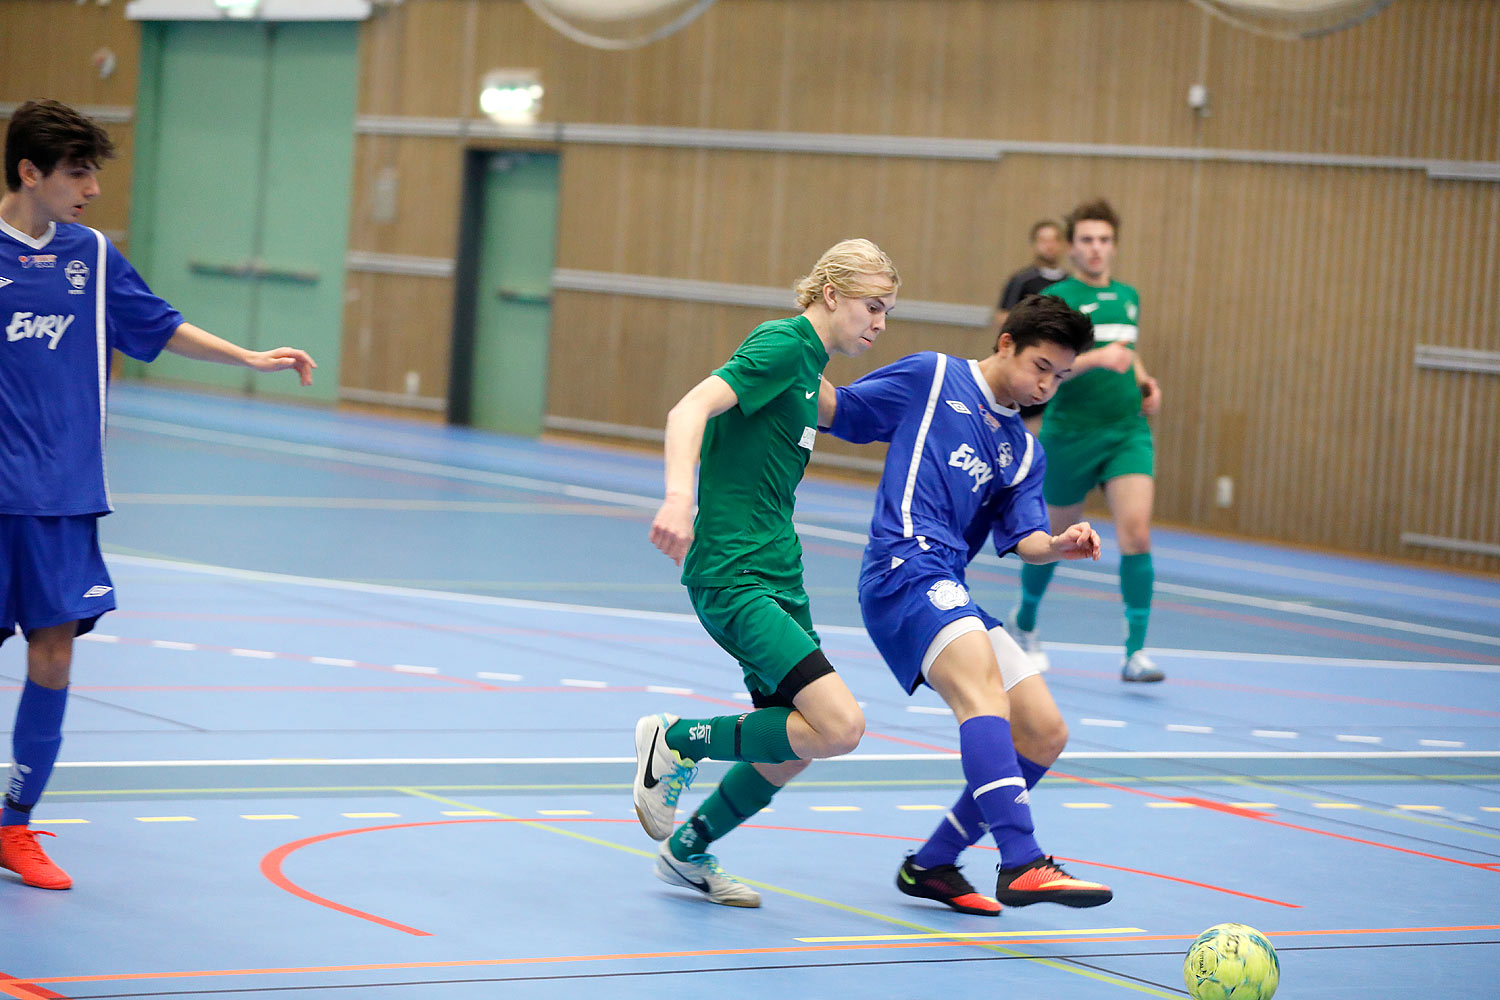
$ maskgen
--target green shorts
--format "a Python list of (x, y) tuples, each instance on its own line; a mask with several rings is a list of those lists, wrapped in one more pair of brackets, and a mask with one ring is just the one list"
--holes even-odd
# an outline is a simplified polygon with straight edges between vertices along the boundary
[(687, 587), (690, 601), (699, 619), (714, 641), (738, 661), (744, 673), (747, 687), (752, 694), (774, 695), (787, 675), (809, 655), (820, 649), (820, 642), (811, 621), (808, 597), (801, 586), (788, 590), (774, 589), (761, 582), (752, 580), (723, 587)]
[(1045, 502), (1053, 507), (1066, 507), (1082, 502), (1094, 487), (1120, 476), (1131, 474), (1154, 475), (1154, 447), (1150, 425), (1143, 418), (1084, 433), (1047, 433), (1045, 425), (1040, 439), (1047, 457), (1043, 490)]

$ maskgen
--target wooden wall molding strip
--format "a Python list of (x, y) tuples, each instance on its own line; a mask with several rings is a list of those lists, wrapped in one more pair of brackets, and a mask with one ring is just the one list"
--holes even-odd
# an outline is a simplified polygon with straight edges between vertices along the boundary
[[(791, 311), (796, 309), (792, 289), (770, 286), (746, 285), (598, 271), (557, 268), (552, 273), (553, 289), (616, 295), (623, 295), (718, 305), (730, 305)], [(992, 307), (919, 300), (902, 299), (899, 303), (900, 316), (903, 320), (969, 327), (985, 327), (992, 321)]]
[(1500, 352), (1452, 347), (1418, 344), (1414, 351), (1414, 364), (1419, 368), (1500, 375)]
[(455, 272), (455, 261), (451, 258), (445, 258), (382, 253), (371, 251), (350, 250), (346, 255), (346, 266), (350, 271), (430, 277), (451, 278)]
[(1500, 557), (1500, 545), (1484, 542), (1407, 532), (1400, 535), (1402, 544), (1414, 546), (1440, 549), (1457, 552), (1479, 554)]
[(787, 132), (581, 123), (547, 123), (521, 128), (502, 128), (477, 119), (362, 115), (356, 118), (357, 133), (375, 135), (465, 138), (502, 138), (564, 143), (666, 147), (991, 161), (1009, 154), (1025, 155), (1211, 162), (1360, 169), (1420, 170), (1436, 180), (1500, 182), (1500, 162), (1299, 152), (1140, 145), (958, 139), (936, 137)]
[[(135, 110), (133, 106), (93, 105), (75, 105), (76, 110), (83, 114), (100, 122), (110, 124), (129, 123), (134, 119)], [(0, 117), (10, 117), (21, 104), (17, 102), (0, 102)]]
[(338, 391), (338, 399), (353, 402), (438, 412), (443, 412), (446, 408), (446, 399), (438, 397), (422, 396), (398, 392), (389, 392), (349, 386), (341, 386)]

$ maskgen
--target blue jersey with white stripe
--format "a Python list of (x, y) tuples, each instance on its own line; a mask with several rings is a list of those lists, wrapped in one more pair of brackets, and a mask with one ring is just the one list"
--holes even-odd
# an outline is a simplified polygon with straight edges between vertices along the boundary
[(36, 239), (0, 221), (0, 323), (5, 333), (0, 345), (0, 515), (67, 516), (103, 513), (110, 511), (103, 447), (109, 365), (112, 348), (144, 361), (153, 360), (182, 321), (182, 316), (154, 294), (118, 250), (100, 232), (78, 224), (56, 225)]
[(1045, 455), (1014, 409), (998, 405), (976, 362), (926, 351), (901, 359), (837, 390), (837, 405), (831, 433), (850, 442), (888, 441), (890, 445), (879, 485), (861, 577), (882, 572), (922, 551), (938, 551), (958, 575), (990, 536), (1002, 556), (1033, 531), (1049, 529), (1042, 489)]

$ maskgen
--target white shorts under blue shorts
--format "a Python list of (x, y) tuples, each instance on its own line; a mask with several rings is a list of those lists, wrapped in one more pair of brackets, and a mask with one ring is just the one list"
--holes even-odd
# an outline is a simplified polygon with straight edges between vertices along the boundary
[(937, 556), (924, 553), (901, 563), (884, 573), (861, 581), (859, 597), (864, 624), (892, 673), (909, 694), (925, 681), (926, 673), (943, 649), (959, 636), (972, 631), (987, 631), (1006, 690), (1038, 672), (1031, 660), (1004, 629), (1001, 622), (974, 603), (961, 576)]

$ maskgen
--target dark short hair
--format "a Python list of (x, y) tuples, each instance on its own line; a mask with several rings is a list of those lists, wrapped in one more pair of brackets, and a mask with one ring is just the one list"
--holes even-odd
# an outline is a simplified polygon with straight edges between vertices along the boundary
[(5, 139), (5, 173), (7, 189), (15, 192), (21, 188), (19, 165), (22, 159), (31, 161), (44, 175), (50, 175), (60, 162), (76, 162), (96, 166), (114, 155), (114, 144), (102, 127), (70, 107), (54, 100), (28, 101), (17, 108), (11, 117)]
[(1066, 238), (1069, 243), (1073, 242), (1076, 223), (1084, 221), (1102, 221), (1109, 224), (1118, 237), (1120, 227), (1118, 217), (1110, 204), (1104, 198), (1096, 198), (1076, 206), (1066, 217)]
[(1036, 239), (1038, 234), (1042, 229), (1049, 228), (1056, 229), (1060, 234), (1063, 230), (1062, 225), (1053, 219), (1050, 218), (1037, 221), (1031, 227), (1029, 233), (1028, 241), (1033, 243)]
[(1059, 298), (1042, 294), (1032, 294), (1023, 299), (1010, 311), (1001, 327), (1001, 333), (1009, 333), (1018, 353), (1031, 346), (1044, 342), (1054, 343), (1080, 354), (1092, 347), (1094, 339), (1093, 325), (1089, 317), (1073, 308)]

